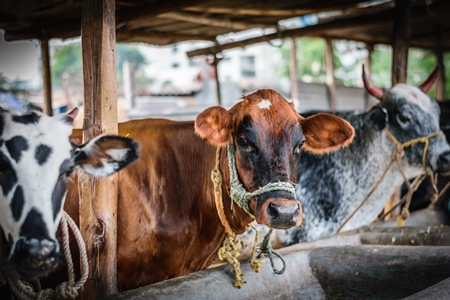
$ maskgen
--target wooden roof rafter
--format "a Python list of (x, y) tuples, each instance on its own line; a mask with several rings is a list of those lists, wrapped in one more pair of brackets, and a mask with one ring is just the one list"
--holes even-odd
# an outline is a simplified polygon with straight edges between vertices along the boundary
[(160, 17), (167, 18), (177, 20), (184, 21), (192, 23), (200, 24), (212, 26), (222, 27), (234, 30), (246, 30), (256, 28), (272, 28), (276, 27), (276, 25), (257, 23), (252, 23), (254, 22), (249, 23), (245, 22), (233, 21), (223, 19), (204, 17), (203, 15), (187, 13), (177, 13), (171, 12), (173, 13), (167, 13), (157, 16)]
[[(284, 30), (279, 32), (224, 44), (216, 44), (212, 46), (187, 52), (187, 56), (190, 57), (215, 54), (228, 49), (243, 47), (262, 42), (268, 42), (275, 39), (308, 36), (362, 41), (371, 44), (382, 43), (387, 44), (391, 44), (392, 40), (391, 32), (394, 12), (393, 7), (384, 5), (382, 9), (370, 10), (364, 14), (360, 12), (344, 14), (333, 18), (330, 18), (315, 25), (304, 27)], [(435, 20), (450, 19), (450, 3), (446, 1), (438, 1), (431, 4), (417, 5), (412, 8), (412, 15), (415, 22), (426, 22), (430, 23), (430, 14), (436, 12), (440, 12), (440, 18)], [(411, 46), (425, 48), (432, 48), (434, 44), (426, 39), (415, 39), (413, 34), (411, 41)], [(446, 47), (450, 50), (450, 42)], [(377, 30), (380, 33), (376, 34)]]

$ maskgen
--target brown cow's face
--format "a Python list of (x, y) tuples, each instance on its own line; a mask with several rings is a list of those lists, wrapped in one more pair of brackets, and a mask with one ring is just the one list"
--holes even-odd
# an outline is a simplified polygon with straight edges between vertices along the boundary
[[(273, 90), (260, 90), (245, 97), (243, 101), (237, 104), (228, 111), (220, 107), (213, 107), (206, 110), (196, 118), (196, 131), (201, 137), (206, 138), (214, 145), (220, 146), (232, 141), (234, 145), (236, 154), (236, 166), (239, 179), (249, 193), (270, 183), (283, 182), (295, 183), (299, 164), (301, 147), (315, 153), (326, 153), (347, 144), (352, 140), (354, 133), (353, 129), (345, 120), (326, 114), (321, 114), (305, 119), (296, 112), (293, 105)], [(250, 199), (249, 207), (257, 222), (273, 228), (285, 229), (294, 226), (300, 225), (302, 221), (302, 211), (300, 202), (292, 193), (282, 190), (274, 190)]]

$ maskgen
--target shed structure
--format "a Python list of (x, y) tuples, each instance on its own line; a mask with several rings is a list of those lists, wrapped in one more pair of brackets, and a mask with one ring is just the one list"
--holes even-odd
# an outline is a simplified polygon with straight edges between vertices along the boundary
[[(211, 41), (213, 46), (189, 52), (188, 56), (216, 54), (224, 50), (282, 38), (313, 36), (331, 39), (345, 39), (362, 41), (370, 45), (379, 43), (392, 44), (393, 40), (394, 20), (409, 20), (399, 32), (410, 31), (410, 35), (403, 35), (403, 45), (446, 51), (450, 50), (450, 2), (446, 0), (401, 0), (393, 1), (373, 0), (296, 0), (292, 1), (254, 0), (119, 0), (48, 0), (42, 1), (23, 0), (19, 1), (3, 1), (0, 5), (0, 29), (5, 30), (5, 41), (36, 39), (41, 41), (46, 107), (46, 112), (51, 113), (51, 93), (49, 79), (48, 41), (57, 38), (63, 39), (82, 36), (82, 41), (85, 100), (84, 138), (89, 139), (101, 133), (117, 133), (117, 115), (115, 59), (115, 42), (142, 42), (155, 45), (166, 45), (191, 40)], [(81, 228), (88, 249), (90, 264), (89, 280), (84, 289), (84, 298), (96, 298), (117, 293), (115, 264), (117, 199), (115, 191), (116, 178), (98, 180), (83, 179), (80, 184)], [(280, 24), (281, 20), (318, 13), (327, 13), (328, 18), (313, 26), (298, 28), (283, 28)], [(219, 44), (218, 36), (254, 28), (262, 28), (261, 36), (245, 40)], [(399, 7), (406, 7), (410, 14), (395, 10), (396, 1)]]

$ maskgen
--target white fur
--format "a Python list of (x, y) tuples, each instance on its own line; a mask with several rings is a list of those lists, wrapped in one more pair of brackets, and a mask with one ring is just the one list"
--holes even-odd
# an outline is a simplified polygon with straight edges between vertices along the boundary
[[(61, 216), (61, 212), (57, 213), (56, 221), (53, 217), (53, 210), (51, 200), (52, 194), (59, 175), (59, 168), (63, 161), (70, 158), (70, 152), (72, 148), (68, 138), (72, 131), (72, 127), (56, 117), (52, 118), (43, 114), (37, 124), (23, 124), (11, 121), (11, 115), (5, 115), (5, 126), (2, 137), (5, 141), (17, 136), (22, 136), (27, 140), (28, 146), (28, 150), (22, 152), (21, 158), (18, 163), (10, 157), (9, 153), (4, 144), (2, 145), (1, 150), (9, 159), (16, 173), (18, 181), (17, 184), (21, 186), (23, 190), (25, 202), (19, 220), (15, 222), (10, 207), (10, 203), (14, 195), (15, 187), (11, 190), (6, 198), (0, 192), (0, 205), (1, 211), (0, 224), (4, 231), (6, 237), (9, 234), (13, 237), (14, 243), (10, 253), (13, 251), (20, 234), (20, 228), (31, 209), (36, 209), (41, 215), (51, 238), (55, 238), (56, 230)], [(52, 151), (47, 160), (43, 165), (39, 165), (35, 157), (35, 150), (37, 146), (42, 144), (51, 147)]]
[(258, 105), (259, 108), (262, 109), (270, 109), (271, 105), (272, 105), (271, 101), (267, 99), (263, 99)]
[(391, 93), (396, 95), (396, 98), (405, 98), (421, 107), (422, 109), (426, 111), (430, 110), (430, 108), (432, 104), (432, 100), (422, 91), (417, 87), (406, 84), (396, 84), (390, 91)]

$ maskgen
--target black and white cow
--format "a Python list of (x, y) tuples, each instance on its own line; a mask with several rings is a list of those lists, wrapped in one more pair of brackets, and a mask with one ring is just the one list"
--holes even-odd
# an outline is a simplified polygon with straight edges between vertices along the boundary
[(139, 145), (129, 138), (107, 135), (100, 136), (79, 147), (68, 140), (72, 132), (72, 123), (78, 112), (78, 108), (65, 115), (50, 117), (37, 111), (31, 111), (21, 115), (16, 115), (4, 109), (0, 109), (0, 240), (1, 259), (5, 260), (23, 279), (33, 279), (46, 274), (58, 264), (60, 247), (55, 235), (62, 215), (64, 200), (71, 174), (74, 170), (79, 169), (97, 177), (108, 176), (127, 166), (138, 158)]
[[(302, 172), (298, 174), (297, 196), (302, 200), (304, 213), (303, 224), (299, 227), (277, 232), (276, 238), (285, 246), (334, 234), (340, 226), (356, 209), (379, 179), (390, 161), (394, 145), (384, 129), (387, 128), (400, 143), (427, 136), (440, 131), (439, 122), (439, 105), (426, 94), (430, 89), (437, 75), (437, 68), (423, 84), (417, 87), (406, 84), (398, 84), (389, 89), (381, 89), (370, 82), (363, 71), (364, 84), (367, 91), (381, 102), (364, 113), (348, 112), (335, 113), (346, 120), (355, 128), (355, 138), (348, 147), (320, 157), (306, 152), (302, 153), (300, 163)], [(373, 221), (381, 211), (389, 197), (404, 181), (398, 168), (395, 163), (389, 170), (380, 185), (341, 230), (345, 230), (366, 225)], [(445, 173), (450, 171), (450, 146), (442, 134), (429, 139), (429, 145), (426, 155), (426, 168), (434, 172)], [(404, 149), (402, 164), (407, 177), (412, 178), (424, 173), (422, 158), (424, 151), (424, 143), (418, 143)]]

